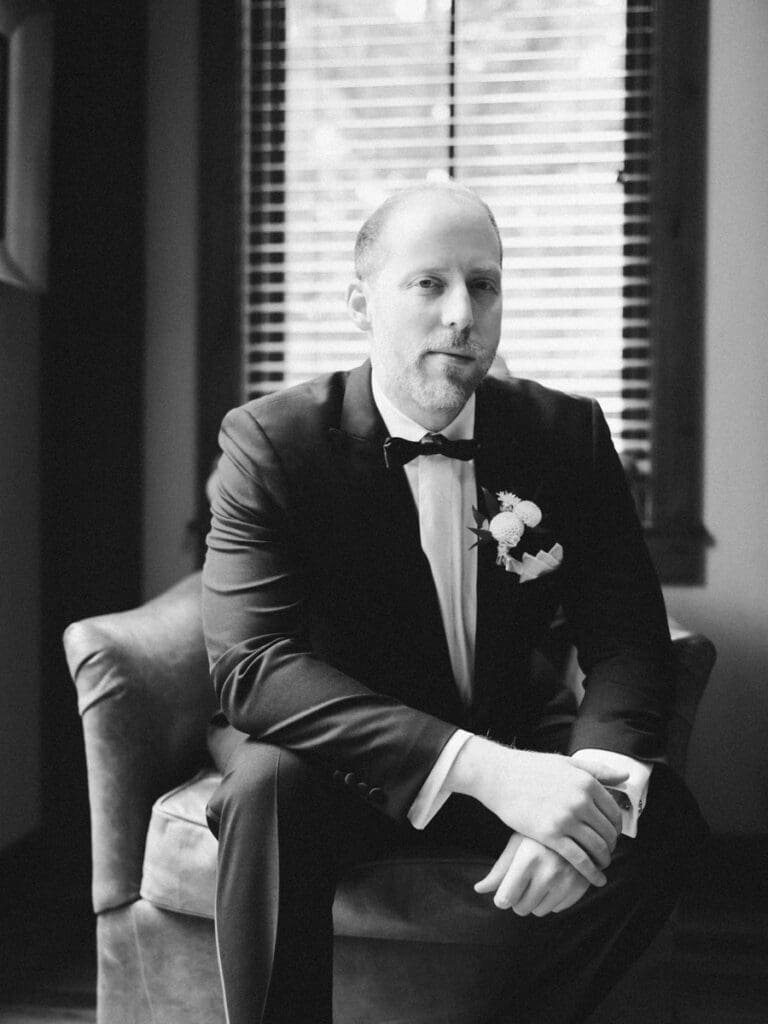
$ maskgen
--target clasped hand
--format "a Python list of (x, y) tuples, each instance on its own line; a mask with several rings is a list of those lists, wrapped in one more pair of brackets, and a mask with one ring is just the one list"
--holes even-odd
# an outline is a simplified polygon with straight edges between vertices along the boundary
[(535, 840), (514, 832), (489, 873), (473, 887), (477, 893), (495, 892), (494, 904), (501, 909), (511, 909), (520, 916), (532, 915), (541, 916), (562, 911), (575, 904), (589, 888), (589, 882), (558, 854)]
[[(621, 829), (621, 812), (604, 786), (617, 786), (628, 778), (626, 773), (595, 764), (587, 770), (563, 756), (510, 749), (475, 736), (465, 744), (454, 765), (454, 788), (478, 799), (516, 833), (478, 891), (497, 889), (497, 905), (549, 910), (564, 909), (559, 905), (575, 895), (574, 903), (590, 885), (601, 886), (607, 882), (603, 870), (609, 866)], [(534, 900), (542, 886), (551, 888), (552, 898)], [(537, 882), (527, 897), (522, 883), (529, 887), (535, 874)]]

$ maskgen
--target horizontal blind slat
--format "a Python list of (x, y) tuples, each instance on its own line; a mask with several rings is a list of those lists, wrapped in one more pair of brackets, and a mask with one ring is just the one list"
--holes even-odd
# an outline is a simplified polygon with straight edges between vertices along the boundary
[[(351, 272), (351, 253), (357, 226), (390, 190), (424, 179), (425, 168), (445, 174), (450, 144), (454, 175), (479, 190), (496, 211), (505, 242), (505, 311), (501, 347), (515, 372), (601, 399), (616, 443), (650, 465), (650, 373), (649, 240), (652, 5), (633, 4), (630, 16), (621, 0), (581, 5), (553, 2), (531, 9), (505, 3), (492, 18), (483, 15), (484, 4), (456, 0), (456, 34), (450, 39), (448, 12), (419, 23), (419, 2), (290, 0), (285, 3), (243, 1), (243, 202), (243, 289), (244, 376), (250, 395), (260, 394), (333, 368), (353, 365), (365, 357), (366, 340), (347, 322), (341, 295)], [(446, 58), (451, 44), (457, 57), (454, 76)]]

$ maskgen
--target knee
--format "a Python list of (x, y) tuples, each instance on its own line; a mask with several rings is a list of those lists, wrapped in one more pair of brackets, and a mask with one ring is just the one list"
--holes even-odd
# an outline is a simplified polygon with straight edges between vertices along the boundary
[(230, 818), (244, 814), (262, 816), (266, 808), (279, 804), (284, 808), (295, 801), (306, 809), (309, 802), (309, 790), (317, 784), (317, 770), (298, 755), (289, 750), (249, 739), (242, 742), (230, 758), (220, 784), (210, 801), (206, 810), (209, 826), (216, 835), (223, 816)]

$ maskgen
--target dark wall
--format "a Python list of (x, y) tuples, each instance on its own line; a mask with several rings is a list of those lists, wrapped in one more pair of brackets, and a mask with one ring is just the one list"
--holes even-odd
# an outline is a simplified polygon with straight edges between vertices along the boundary
[(124, 608), (139, 602), (141, 565), (142, 393), (144, 294), (143, 247), (144, 200), (145, 6), (132, 0), (76, 0), (56, 4), (55, 32), (50, 289), (43, 308), (41, 401), (42, 473), (42, 808), (44, 832), (52, 837), (55, 865), (68, 879), (79, 864), (87, 876), (89, 855), (84, 763), (79, 718), (61, 647), (61, 633), (69, 622), (88, 615)]

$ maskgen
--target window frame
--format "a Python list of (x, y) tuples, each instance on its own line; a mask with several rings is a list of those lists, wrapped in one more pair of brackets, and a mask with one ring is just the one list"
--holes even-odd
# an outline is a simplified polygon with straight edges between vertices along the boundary
[[(706, 130), (706, 71), (708, 51), (708, 0), (658, 0), (654, 5), (654, 108), (651, 128), (654, 166), (651, 208), (651, 363), (653, 472), (643, 501), (649, 512), (644, 533), (661, 581), (666, 584), (698, 584), (704, 579), (704, 551), (711, 541), (701, 522), (703, 407), (704, 225)], [(241, 358), (239, 223), (240, 192), (239, 3), (217, 5), (201, 4), (200, 108), (199, 313), (199, 490), (201, 494), (217, 450), (218, 427), (225, 411), (241, 402)], [(201, 507), (200, 523), (206, 520), (207, 510)]]

